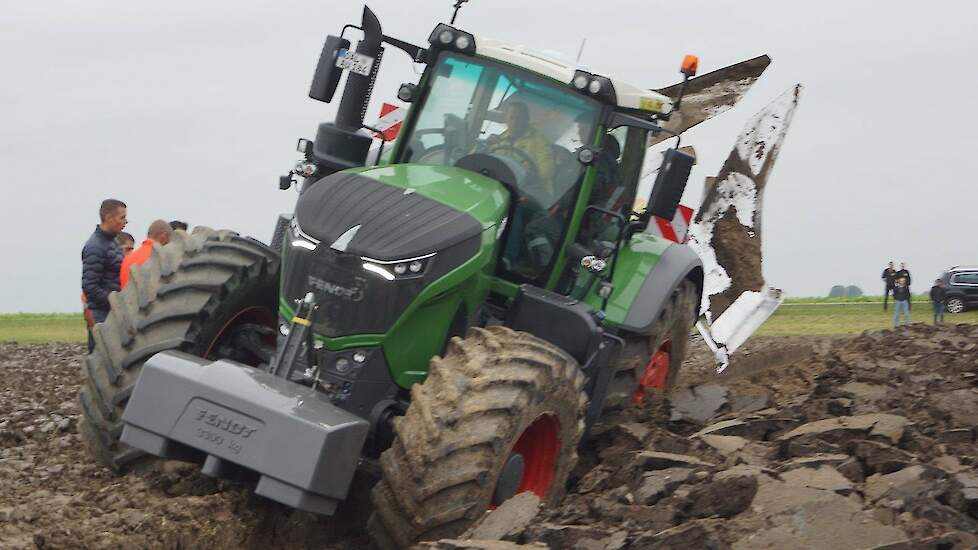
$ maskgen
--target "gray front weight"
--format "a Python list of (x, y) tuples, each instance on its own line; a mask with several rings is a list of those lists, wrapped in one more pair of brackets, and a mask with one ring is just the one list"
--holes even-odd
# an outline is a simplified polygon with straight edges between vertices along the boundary
[(230, 360), (211, 362), (181, 352), (161, 352), (145, 362), (123, 416), (124, 428), (120, 438), (124, 443), (160, 457), (182, 460), (204, 460), (202, 471), (210, 476), (234, 478), (254, 472), (260, 475), (255, 493), (295, 508), (321, 514), (333, 514), (338, 503), (346, 498), (369, 427), (367, 421), (335, 406), (320, 392)]

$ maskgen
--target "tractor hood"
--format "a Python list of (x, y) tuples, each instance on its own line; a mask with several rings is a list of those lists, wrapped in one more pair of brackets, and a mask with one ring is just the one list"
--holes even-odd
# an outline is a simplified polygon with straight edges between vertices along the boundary
[(494, 180), (460, 168), (410, 165), (394, 165), (332, 174), (320, 180), (303, 193), (296, 206), (296, 222), (303, 233), (328, 247), (338, 251), (385, 261), (416, 257), (446, 249), (479, 234), (485, 229), (496, 225), (505, 214), (509, 195), (503, 186)]

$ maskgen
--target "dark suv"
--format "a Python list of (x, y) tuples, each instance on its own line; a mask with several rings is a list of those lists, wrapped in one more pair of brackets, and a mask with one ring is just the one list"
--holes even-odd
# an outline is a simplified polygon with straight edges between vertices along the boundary
[(978, 308), (978, 266), (956, 266), (951, 268), (940, 277), (944, 281), (946, 288), (946, 308), (949, 313), (959, 313), (969, 309)]

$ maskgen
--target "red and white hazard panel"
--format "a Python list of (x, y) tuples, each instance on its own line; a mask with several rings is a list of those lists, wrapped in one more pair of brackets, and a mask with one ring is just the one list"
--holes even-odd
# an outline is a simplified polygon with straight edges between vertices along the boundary
[(391, 141), (395, 140), (403, 122), (407, 109), (396, 105), (384, 102), (381, 107), (380, 118), (370, 126), (381, 131), (381, 135), (375, 136), (386, 141)]
[(679, 205), (672, 222), (656, 216), (652, 216), (653, 223), (649, 224), (647, 231), (652, 234), (679, 243), (685, 243), (688, 238), (688, 229), (694, 213), (693, 209), (683, 205)]

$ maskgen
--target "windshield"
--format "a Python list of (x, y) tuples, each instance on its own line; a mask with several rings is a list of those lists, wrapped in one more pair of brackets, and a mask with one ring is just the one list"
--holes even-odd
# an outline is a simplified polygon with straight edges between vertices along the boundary
[(520, 201), (532, 201), (537, 208), (550, 209), (573, 199), (573, 192), (584, 168), (576, 159), (576, 150), (591, 139), (598, 110), (597, 103), (560, 85), (517, 68), (482, 59), (446, 54), (441, 56), (433, 70), (430, 88), (413, 128), (403, 139), (408, 139), (402, 162), (436, 165), (455, 165), (459, 159), (471, 154), (487, 154), (502, 160), (514, 173)]

